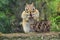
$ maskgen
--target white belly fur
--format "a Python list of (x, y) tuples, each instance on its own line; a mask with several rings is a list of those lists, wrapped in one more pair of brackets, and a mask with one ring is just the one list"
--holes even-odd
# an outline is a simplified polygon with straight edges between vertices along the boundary
[(29, 21), (28, 23), (23, 24), (23, 29), (25, 33), (30, 32), (32, 32), (32, 30), (30, 26), (30, 25)]

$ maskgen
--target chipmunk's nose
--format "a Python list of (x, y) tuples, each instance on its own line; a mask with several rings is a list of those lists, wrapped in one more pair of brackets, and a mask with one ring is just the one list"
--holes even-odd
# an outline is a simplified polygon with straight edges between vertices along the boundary
[(31, 11), (30, 13), (30, 18), (28, 19), (32, 19), (33, 17)]
[(32, 16), (32, 14), (30, 13), (31, 18)]

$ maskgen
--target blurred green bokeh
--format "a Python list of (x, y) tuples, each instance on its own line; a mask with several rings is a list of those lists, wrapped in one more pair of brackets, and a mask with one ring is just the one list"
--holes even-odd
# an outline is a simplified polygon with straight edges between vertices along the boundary
[[(47, 8), (45, 9), (46, 11), (39, 15), (43, 15), (43, 13), (48, 13), (46, 14), (49, 21), (51, 22), (51, 31), (60, 31), (60, 10), (58, 8), (60, 8), (59, 4), (60, 4), (60, 0), (0, 0), (0, 32), (3, 32), (3, 33), (9, 33), (15, 30), (14, 28), (19, 27), (19, 24), (21, 22), (22, 19), (21, 18), (20, 16), (21, 16), (21, 14), (24, 9), (24, 7), (26, 3), (32, 3), (33, 2), (35, 4), (36, 7), (41, 13), (42, 9), (41, 9), (42, 7), (41, 6), (42, 3), (44, 5), (44, 2), (46, 1), (46, 6), (45, 7)], [(42, 20), (43, 17), (41, 16), (41, 18), (40, 19)], [(17, 23), (18, 25), (14, 24)], [(13, 28), (14, 30), (12, 30)], [(16, 21), (16, 20), (18, 20)]]

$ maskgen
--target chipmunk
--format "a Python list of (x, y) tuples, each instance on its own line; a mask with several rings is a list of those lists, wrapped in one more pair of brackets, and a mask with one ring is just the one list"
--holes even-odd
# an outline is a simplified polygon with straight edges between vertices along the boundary
[(31, 29), (30, 24), (33, 24), (34, 22), (34, 20), (39, 21), (39, 12), (35, 7), (33, 3), (31, 4), (26, 4), (25, 9), (22, 13), (21, 17), (22, 19), (22, 23), (23, 29), (25, 33), (29, 32), (33, 32), (33, 29)]

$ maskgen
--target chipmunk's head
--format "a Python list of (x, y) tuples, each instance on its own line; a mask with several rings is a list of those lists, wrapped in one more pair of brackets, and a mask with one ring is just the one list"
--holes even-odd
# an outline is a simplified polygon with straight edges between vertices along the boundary
[(31, 4), (27, 4), (26, 2), (25, 10), (28, 14), (28, 11), (30, 13), (35, 11), (35, 8), (33, 3)]
[(35, 7), (33, 3), (31, 4), (27, 4), (26, 2), (25, 11), (25, 12), (29, 14), (30, 17), (34, 16), (32, 14), (36, 11)]

